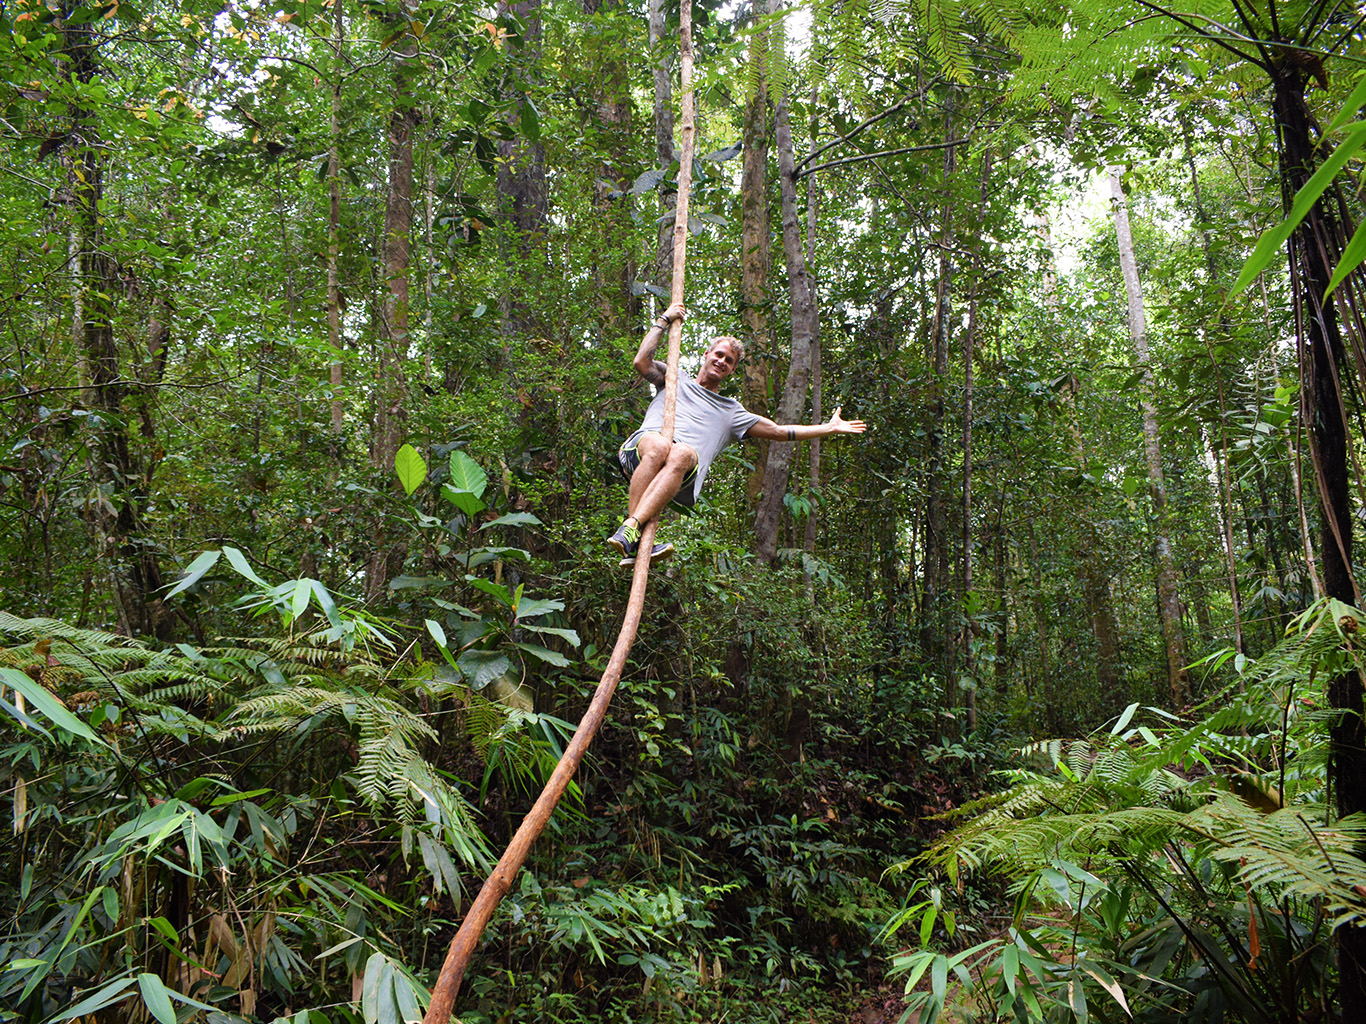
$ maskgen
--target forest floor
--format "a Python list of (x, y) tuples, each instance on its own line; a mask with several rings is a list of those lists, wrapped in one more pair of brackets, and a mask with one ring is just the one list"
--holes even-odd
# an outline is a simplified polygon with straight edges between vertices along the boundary
[[(892, 986), (882, 986), (851, 1013), (847, 1019), (849, 1024), (898, 1024), (905, 1012), (905, 1002)], [(918, 1024), (920, 1014), (916, 1011), (907, 1020), (907, 1024)]]

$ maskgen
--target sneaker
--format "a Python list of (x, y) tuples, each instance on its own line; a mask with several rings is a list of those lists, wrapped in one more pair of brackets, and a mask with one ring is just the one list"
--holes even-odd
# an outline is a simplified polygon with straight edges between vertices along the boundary
[(628, 558), (634, 558), (638, 548), (641, 532), (638, 525), (632, 525), (632, 521), (627, 519), (607, 541), (609, 545), (617, 549), (620, 554)]
[[(676, 550), (672, 543), (666, 542), (653, 545), (651, 556), (651, 564), (664, 561), (672, 557)], [(637, 558), (633, 554), (619, 561), (619, 567), (634, 567)]]

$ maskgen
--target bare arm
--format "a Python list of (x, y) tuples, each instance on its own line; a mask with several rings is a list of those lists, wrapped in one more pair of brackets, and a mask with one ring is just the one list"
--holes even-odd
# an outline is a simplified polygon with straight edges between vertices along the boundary
[(670, 305), (651, 326), (644, 336), (633, 362), (634, 368), (645, 380), (658, 387), (664, 387), (667, 370), (666, 364), (654, 358), (654, 354), (659, 343), (665, 336), (668, 326), (675, 320), (682, 320), (686, 314), (682, 303)]
[(830, 420), (824, 424), (806, 425), (781, 425), (768, 418), (761, 418), (745, 433), (747, 438), (767, 439), (777, 441), (792, 441), (824, 437), (836, 434), (862, 434), (866, 429), (866, 424), (860, 420), (846, 421), (841, 416), (841, 408), (836, 408)]

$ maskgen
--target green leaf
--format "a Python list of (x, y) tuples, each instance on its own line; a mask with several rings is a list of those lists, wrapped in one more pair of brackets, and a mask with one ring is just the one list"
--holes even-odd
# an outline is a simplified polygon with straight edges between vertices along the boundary
[(389, 590), (394, 591), (404, 589), (437, 589), (451, 586), (454, 581), (435, 577), (398, 576), (389, 583)]
[(232, 568), (244, 577), (264, 587), (269, 585), (254, 571), (241, 551), (235, 547), (225, 546), (223, 552)]
[(1361, 107), (1366, 105), (1366, 75), (1358, 84), (1340, 110), (1325, 130), (1325, 134), (1331, 134), (1348, 121), (1355, 118)]
[(1129, 723), (1140, 705), (1137, 703), (1132, 703), (1125, 709), (1116, 723), (1111, 730), (1111, 735), (1115, 736), (1119, 736)]
[(455, 490), (469, 492), (477, 498), (482, 497), (488, 482), (487, 475), (481, 467), (461, 450), (457, 449), (451, 452), (449, 461), (450, 475), (449, 486)]
[(195, 558), (187, 568), (185, 574), (177, 584), (165, 595), (168, 599), (196, 584), (218, 561), (222, 552), (215, 550), (203, 552)]
[(93, 994), (88, 996), (51, 1019), (52, 1024), (57, 1024), (61, 1022), (90, 1015), (124, 998), (129, 994), (127, 990), (134, 984), (135, 978), (126, 977), (112, 982)]
[(537, 617), (552, 612), (564, 610), (564, 605), (562, 601), (555, 599), (544, 600), (528, 598), (524, 598), (517, 603), (515, 614), (519, 620)]
[(512, 608), (513, 604), (511, 595), (507, 587), (482, 578), (467, 574), (465, 578), (470, 585), (492, 596), (506, 607)]
[(1235, 297), (1263, 271), (1346, 164), (1366, 142), (1366, 121), (1351, 128), (1346, 137), (1321, 165), (1296, 195), (1291, 210), (1284, 220), (1263, 233), (1227, 298)]
[(1363, 221), (1357, 228), (1352, 238), (1342, 253), (1335, 271), (1325, 292), (1325, 298), (1333, 293), (1339, 284), (1366, 259), (1366, 221)]
[(512, 525), (516, 526), (527, 525), (543, 525), (542, 521), (533, 514), (522, 512), (516, 512), (507, 514), (491, 521), (481, 525), (480, 529), (485, 530), (495, 526)]
[(538, 114), (534, 106), (529, 99), (523, 98), (519, 117), (521, 133), (527, 140), (534, 144), (540, 141), (540, 126)]
[(11, 687), (25, 696), (32, 708), (41, 713), (58, 727), (92, 742), (101, 742), (89, 726), (72, 712), (57, 698), (43, 686), (21, 671), (10, 667), (0, 667), (0, 682)]
[(307, 608), (312, 595), (312, 589), (307, 579), (301, 579), (296, 582), (291, 601), (291, 611), (293, 616), (296, 620), (303, 615)]
[(518, 642), (514, 646), (546, 663), (559, 667), (567, 667), (571, 665), (570, 660), (557, 652), (536, 645)]
[(441, 487), (442, 496), (468, 516), (473, 516), (487, 507), (476, 495), (469, 491), (461, 490), (446, 484)]
[(456, 662), (464, 674), (472, 689), (481, 690), (495, 679), (508, 674), (512, 668), (510, 659), (501, 652), (472, 649), (462, 653)]
[(149, 973), (140, 973), (137, 980), (144, 1002), (150, 1012), (160, 1024), (176, 1024), (175, 1012), (162, 981), (157, 975)]
[(169, 940), (173, 945), (178, 947), (180, 942), (180, 938), (177, 931), (166, 918), (159, 916), (144, 919), (145, 923), (153, 928)]
[(411, 496), (415, 490), (425, 479), (427, 475), (427, 466), (421, 455), (410, 444), (404, 443), (395, 455), (394, 468), (399, 480), (407, 495)]
[(556, 636), (564, 640), (574, 647), (580, 646), (581, 640), (579, 635), (575, 630), (563, 628), (542, 626), (526, 623), (518, 622), (526, 630), (542, 634)]

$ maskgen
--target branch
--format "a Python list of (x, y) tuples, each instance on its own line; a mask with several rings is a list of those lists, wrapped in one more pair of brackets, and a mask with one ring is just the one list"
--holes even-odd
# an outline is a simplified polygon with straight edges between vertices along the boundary
[(886, 110), (867, 119), (844, 135), (814, 150), (795, 165), (799, 169), (803, 167), (817, 156), (831, 148), (848, 141), (860, 132), (881, 120), (902, 109), (910, 99), (906, 98)]
[(188, 383), (181, 381), (144, 382), (133, 378), (122, 378), (100, 384), (53, 386), (31, 389), (8, 395), (0, 395), (0, 402), (18, 400), (55, 392), (97, 390), (107, 388), (135, 386), (139, 388), (171, 388), (204, 389), (219, 386), (247, 375), (242, 373), (214, 381), (202, 383)]
[(882, 157), (929, 151), (941, 150), (965, 144), (971, 140), (964, 138), (943, 143), (931, 144), (880, 151), (835, 160), (797, 171), (793, 175), (794, 179), (800, 179), (821, 170), (857, 163)]

